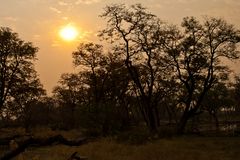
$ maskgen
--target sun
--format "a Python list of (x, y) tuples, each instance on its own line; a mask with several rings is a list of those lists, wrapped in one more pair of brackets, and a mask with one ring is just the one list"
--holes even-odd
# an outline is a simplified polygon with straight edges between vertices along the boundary
[(59, 34), (62, 39), (68, 41), (72, 41), (76, 39), (79, 33), (78, 32), (77, 28), (69, 24), (60, 29)]

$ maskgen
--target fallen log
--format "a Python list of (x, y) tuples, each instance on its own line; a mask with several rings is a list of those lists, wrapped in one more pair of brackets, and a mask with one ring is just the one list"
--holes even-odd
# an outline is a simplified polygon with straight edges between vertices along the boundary
[(18, 143), (18, 146), (14, 149), (8, 152), (1, 157), (0, 156), (0, 160), (9, 160), (15, 157), (21, 153), (25, 151), (25, 149), (31, 146), (46, 146), (54, 144), (61, 144), (69, 146), (78, 146), (87, 143), (87, 139), (85, 138), (77, 140), (69, 140), (65, 139), (62, 135), (56, 135), (56, 136), (45, 138), (36, 138), (32, 137), (28, 138), (27, 139), (23, 141)]
[(24, 135), (21, 135), (17, 134), (19, 135), (14, 135), (6, 137), (1, 137), (0, 140), (0, 145), (8, 145), (11, 140), (13, 140), (24, 137), (28, 137), (32, 136), (28, 134)]

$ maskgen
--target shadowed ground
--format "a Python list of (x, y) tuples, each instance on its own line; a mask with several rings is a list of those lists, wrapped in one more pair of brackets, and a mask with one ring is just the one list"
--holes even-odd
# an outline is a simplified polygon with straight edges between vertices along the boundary
[(24, 159), (47, 160), (66, 160), (72, 153), (76, 151), (82, 155), (87, 157), (91, 160), (163, 160), (202, 160), (206, 159), (217, 160), (235, 160), (240, 159), (240, 138), (236, 138), (232, 137), (225, 138), (217, 137), (219, 138), (196, 137), (181, 137), (177, 138), (167, 139), (162, 139), (155, 142), (142, 145), (133, 145), (118, 143), (110, 139), (102, 139), (96, 142), (91, 143), (78, 147), (70, 147), (62, 145), (53, 146), (49, 147), (36, 148), (28, 149), (23, 155)]

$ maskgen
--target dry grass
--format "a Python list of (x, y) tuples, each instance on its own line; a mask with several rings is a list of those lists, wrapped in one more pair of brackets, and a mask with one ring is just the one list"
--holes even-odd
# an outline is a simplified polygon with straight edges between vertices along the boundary
[(60, 145), (49, 147), (37, 148), (33, 148), (29, 149), (23, 154), (21, 159), (32, 160), (30, 159), (39, 160), (66, 160), (72, 153), (76, 151), (82, 155), (87, 156), (89, 160), (235, 160), (240, 159), (240, 137), (229, 137), (225, 138), (221, 137), (216, 138), (204, 137), (176, 137), (178, 138), (167, 139), (163, 139), (142, 145), (133, 145), (118, 143), (110, 138), (102, 139), (82, 146), (76, 147), (69, 147)]
[[(132, 145), (126, 142), (122, 143), (112, 138), (105, 138), (77, 147), (70, 147), (62, 145), (55, 145), (47, 147), (41, 147), (37, 148), (35, 147), (27, 149), (23, 154), (16, 158), (16, 160), (67, 160), (69, 156), (73, 153), (77, 151), (81, 155), (88, 157), (89, 160), (236, 160), (240, 159), (240, 137), (206, 137), (186, 136), (181, 137), (165, 138), (145, 143), (141, 145)], [(45, 137), (60, 134), (68, 138), (73, 139), (81, 137), (81, 133), (77, 130), (67, 131), (53, 131), (49, 129), (45, 128), (37, 128), (34, 130), (32, 130), (35, 136)], [(16, 129), (12, 130), (1, 130), (2, 135), (10, 133), (20, 133), (23, 132), (22, 129)], [(0, 156), (2, 151), (6, 149), (0, 147)]]

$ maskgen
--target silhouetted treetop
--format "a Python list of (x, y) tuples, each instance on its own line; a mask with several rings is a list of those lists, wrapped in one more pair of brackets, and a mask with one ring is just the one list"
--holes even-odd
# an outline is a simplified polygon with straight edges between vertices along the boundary
[(44, 93), (36, 72), (34, 68), (34, 60), (36, 60), (36, 55), (38, 48), (33, 46), (32, 42), (26, 42), (20, 39), (17, 33), (14, 32), (9, 28), (0, 27), (0, 72), (1, 70), (0, 77), (0, 111), (5, 105), (13, 100), (19, 100), (24, 101), (19, 97), (24, 96), (24, 98), (29, 98), (29, 94), (35, 94), (39, 95), (39, 92)]

